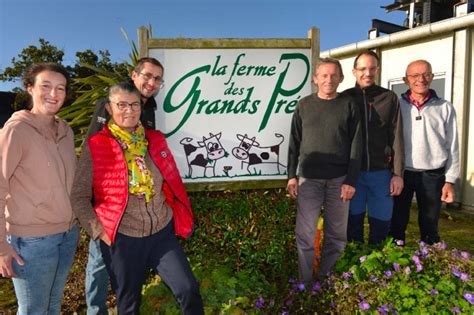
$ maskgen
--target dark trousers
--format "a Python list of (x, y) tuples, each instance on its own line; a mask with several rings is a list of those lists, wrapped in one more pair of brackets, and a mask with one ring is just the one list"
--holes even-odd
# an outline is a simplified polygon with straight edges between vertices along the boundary
[(404, 174), (404, 187), (401, 194), (394, 198), (394, 208), (391, 223), (390, 235), (396, 239), (405, 241), (405, 232), (409, 221), (410, 213), (410, 209), (414, 193), (416, 193), (416, 197), (418, 208), (418, 221), (420, 230), (421, 240), (429, 244), (432, 244), (440, 241), (438, 230), (438, 224), (441, 206), (441, 198), (442, 188), (445, 182), (444, 168), (420, 172), (415, 172), (406, 170)]
[(112, 287), (117, 296), (118, 314), (139, 314), (142, 287), (145, 283), (148, 270), (152, 268), (157, 272), (165, 283), (169, 286), (179, 303), (183, 314), (203, 314), (203, 307), (198, 284), (194, 276), (184, 253), (174, 233), (173, 221), (162, 230), (150, 236), (141, 238), (131, 237), (118, 233), (114, 244), (110, 247), (101, 241), (101, 249), (105, 264), (109, 273)]

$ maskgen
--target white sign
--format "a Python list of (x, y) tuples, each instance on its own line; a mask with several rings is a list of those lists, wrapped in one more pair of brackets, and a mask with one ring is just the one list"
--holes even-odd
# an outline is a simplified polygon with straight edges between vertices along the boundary
[(184, 182), (202, 182), (280, 179), (286, 179), (288, 143), (292, 116), (298, 101), (303, 97), (311, 93), (310, 76), (310, 49), (151, 49), (148, 54), (164, 64), (165, 85), (156, 98), (158, 109), (156, 114), (157, 126), (167, 137), (168, 144), (174, 155)]

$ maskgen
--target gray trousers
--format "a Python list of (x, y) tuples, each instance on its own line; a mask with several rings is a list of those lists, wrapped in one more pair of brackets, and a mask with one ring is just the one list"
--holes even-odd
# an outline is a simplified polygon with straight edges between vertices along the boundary
[(320, 213), (321, 207), (324, 207), (323, 243), (318, 273), (318, 278), (324, 277), (332, 268), (344, 250), (347, 242), (347, 227), (349, 206), (349, 202), (343, 202), (340, 197), (341, 189), (345, 176), (328, 180), (299, 178), (298, 187), (297, 204), (296, 231), (296, 240), (298, 257), (299, 275), (301, 281), (309, 282), (313, 280), (313, 271), (315, 252), (314, 241), (317, 228), (317, 224)]

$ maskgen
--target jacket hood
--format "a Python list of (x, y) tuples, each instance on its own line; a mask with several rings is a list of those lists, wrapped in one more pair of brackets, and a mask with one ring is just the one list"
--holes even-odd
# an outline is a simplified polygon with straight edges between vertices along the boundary
[[(46, 137), (51, 133), (46, 132), (47, 128), (46, 123), (45, 125), (46, 120), (39, 116), (32, 113), (28, 110), (21, 110), (14, 113), (9, 120), (5, 123), (5, 127), (11, 125), (17, 124), (21, 122), (27, 124), (33, 128), (40, 134)], [(57, 116), (54, 117), (58, 125), (58, 129), (57, 140), (58, 140), (64, 137), (68, 134), (70, 128), (65, 121)]]

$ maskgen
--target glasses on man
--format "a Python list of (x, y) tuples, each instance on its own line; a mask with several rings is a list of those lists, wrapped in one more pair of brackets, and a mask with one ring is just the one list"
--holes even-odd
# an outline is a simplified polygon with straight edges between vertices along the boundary
[(361, 68), (356, 68), (357, 71), (362, 72), (364, 73), (368, 71), (368, 72), (372, 73), (378, 70), (380, 68), (378, 67), (359, 67)]
[(139, 102), (134, 102), (130, 103), (122, 101), (120, 102), (118, 102), (114, 103), (120, 111), (124, 111), (128, 108), (131, 108), (132, 111), (137, 111), (141, 109), (141, 103)]
[(146, 73), (140, 72), (139, 74), (147, 81), (149, 81), (153, 79), (153, 81), (157, 83), (160, 87), (161, 89), (164, 85), (164, 81), (162, 77), (160, 76), (154, 76), (150, 73)]
[(428, 73), (407, 74), (406, 76), (409, 78), (416, 80), (421, 80), (423, 78), (425, 80), (431, 80), (434, 76), (434, 74), (430, 72), (426, 72)]

